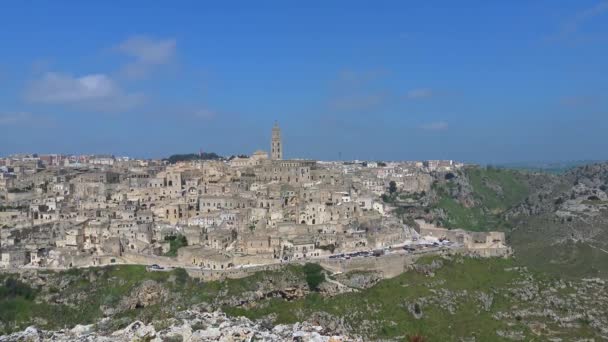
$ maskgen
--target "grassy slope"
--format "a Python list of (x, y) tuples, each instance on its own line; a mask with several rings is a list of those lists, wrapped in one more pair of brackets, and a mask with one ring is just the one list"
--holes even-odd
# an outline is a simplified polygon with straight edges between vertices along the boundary
[[(468, 209), (446, 194), (445, 188), (450, 186), (449, 181), (438, 187), (438, 192), (442, 195), (436, 207), (444, 209), (449, 218), (444, 224), (451, 228), (461, 228), (478, 231), (487, 230), (507, 230), (509, 243), (514, 248), (516, 256), (520, 261), (533, 269), (570, 278), (576, 278), (593, 276), (608, 277), (608, 253), (584, 243), (567, 240), (570, 236), (570, 229), (554, 219), (550, 213), (528, 217), (520, 217), (510, 221), (505, 221), (500, 214), (523, 201), (539, 183), (551, 181), (543, 175), (535, 176), (527, 175), (522, 172), (504, 169), (468, 168), (464, 172), (473, 189), (473, 195), (481, 204)], [(554, 186), (555, 197), (572, 186), (563, 182), (556, 182)], [(498, 184), (503, 191), (500, 195), (486, 184)], [(608, 232), (603, 239), (608, 241)], [(556, 243), (557, 239), (564, 242)]]
[[(145, 280), (151, 279), (163, 284), (172, 295), (170, 302), (139, 309), (122, 312), (116, 318), (125, 318), (125, 323), (138, 318), (144, 321), (169, 318), (178, 310), (183, 309), (193, 304), (205, 302), (210, 303), (217, 299), (257, 289), (257, 284), (264, 280), (279, 281), (287, 276), (292, 278), (306, 280), (307, 276), (315, 275), (314, 270), (308, 272), (302, 267), (289, 266), (280, 271), (259, 273), (243, 279), (231, 279), (221, 282), (216, 281), (204, 282), (190, 278), (183, 269), (176, 269), (170, 272), (147, 272), (144, 266), (132, 265), (123, 265), (101, 268), (75, 269), (63, 272), (45, 272), (47, 276), (54, 279), (51, 283), (63, 280), (70, 283), (60, 294), (58, 289), (48, 286), (43, 289), (35, 289), (35, 298), (26, 298), (19, 296), (8, 298), (0, 297), (0, 321), (9, 325), (3, 328), (5, 332), (23, 329), (34, 322), (40, 327), (48, 329), (57, 329), (78, 324), (90, 324), (103, 317), (101, 306), (116, 307), (122, 299)], [(43, 301), (42, 296), (53, 295), (79, 305), (75, 306)], [(0, 286), (9, 275), (0, 273)], [(0, 335), (3, 329), (0, 323)]]
[[(498, 340), (495, 330), (521, 330), (529, 339), (532, 335), (527, 325), (517, 320), (494, 319), (492, 315), (500, 311), (507, 311), (514, 306), (525, 308), (528, 303), (519, 301), (510, 294), (510, 287), (529, 278), (529, 274), (506, 270), (518, 265), (517, 259), (462, 259), (458, 258), (450, 261), (442, 260), (444, 266), (434, 271), (436, 276), (430, 277), (417, 272), (407, 272), (395, 278), (382, 281), (375, 286), (359, 292), (342, 294), (331, 298), (325, 298), (314, 292), (302, 299), (289, 302), (282, 299), (267, 299), (248, 309), (229, 307), (222, 308), (229, 314), (246, 316), (253, 319), (261, 318), (271, 314), (276, 316), (276, 323), (291, 323), (310, 318), (314, 313), (323, 312), (342, 318), (348, 327), (355, 333), (364, 335), (370, 340), (381, 338), (399, 338), (419, 333), (432, 341), (450, 341), (473, 336), (482, 341)], [(263, 281), (280, 281), (286, 277), (304, 279), (311, 274), (302, 267), (290, 266), (280, 271), (259, 273), (247, 278), (217, 282), (201, 282), (191, 279), (181, 270), (169, 272), (146, 272), (142, 266), (117, 266), (113, 267), (69, 271), (50, 275), (69, 280), (71, 284), (61, 294), (60, 298), (72, 298), (78, 296), (77, 306), (73, 307), (63, 304), (40, 303), (41, 296), (36, 300), (19, 297), (10, 299), (0, 298), (2, 321), (9, 324), (4, 332), (23, 328), (35, 322), (39, 327), (55, 329), (94, 322), (102, 316), (100, 305), (114, 306), (137, 285), (146, 279), (153, 279), (164, 284), (171, 292), (170, 301), (148, 307), (127, 311), (115, 316), (112, 327), (117, 329), (137, 318), (146, 322), (164, 320), (172, 317), (175, 312), (197, 303), (207, 302), (256, 289), (256, 284)], [(423, 315), (422, 319), (415, 319), (406, 307), (421, 297), (434, 298), (435, 292), (449, 291), (461, 295), (454, 303), (455, 312), (451, 314), (436, 303), (421, 304)], [(592, 332), (584, 327), (568, 330), (550, 325), (551, 330), (566, 338), (574, 336), (585, 337), (592, 336)], [(493, 294), (494, 299), (489, 311), (483, 310), (477, 296), (480, 291)], [(420, 264), (430, 264), (430, 259), (422, 258)], [(542, 279), (542, 275), (534, 274), (535, 279)]]
[[(516, 223), (517, 228), (509, 234), (509, 243), (514, 247), (516, 257), (533, 269), (569, 278), (592, 277), (598, 277), (608, 278), (608, 253), (593, 247), (587, 242), (577, 242), (568, 239), (570, 227), (566, 226), (558, 221), (548, 218), (544, 215), (532, 217), (526, 217)], [(603, 236), (599, 236), (596, 243), (604, 242), (599, 247), (605, 249), (605, 245), (608, 240), (608, 230)], [(564, 239), (559, 241), (559, 237)]]
[[(524, 177), (521, 173), (509, 170), (476, 168), (466, 168), (464, 173), (472, 186), (474, 198), (479, 202), (479, 206), (467, 208), (454, 199), (447, 195), (446, 187), (455, 186), (449, 181), (435, 188), (441, 196), (435, 207), (443, 209), (448, 214), (448, 220), (443, 224), (451, 228), (460, 228), (477, 231), (504, 229), (505, 221), (500, 217), (501, 213), (522, 201), (529, 193)], [(502, 193), (498, 193), (487, 184), (496, 184), (502, 189)]]
[[(502, 259), (466, 259), (462, 262), (449, 262), (431, 277), (414, 272), (405, 273), (395, 278), (383, 281), (371, 288), (357, 293), (342, 294), (332, 298), (323, 298), (316, 294), (310, 295), (304, 299), (290, 302), (279, 299), (270, 299), (252, 309), (224, 308), (229, 314), (246, 316), (252, 319), (262, 318), (268, 315), (277, 315), (277, 323), (292, 323), (311, 317), (312, 313), (322, 311), (343, 319), (352, 330), (371, 339), (384, 338), (401, 338), (410, 335), (420, 334), (430, 341), (451, 341), (466, 337), (475, 336), (477, 340), (486, 341), (502, 340), (496, 335), (496, 330), (521, 330), (529, 340), (533, 335), (527, 326), (514, 319), (512, 321), (495, 319), (491, 316), (498, 311), (506, 311), (515, 305), (522, 308), (527, 304), (510, 297), (508, 287), (527, 277), (517, 272), (507, 272), (506, 269), (517, 265), (517, 261)], [(415, 319), (405, 306), (423, 296), (434, 296), (433, 291), (445, 291), (457, 292), (466, 290), (467, 294), (457, 300), (456, 309), (453, 314), (435, 304), (426, 304), (422, 306), (423, 315), (422, 319)], [(486, 293), (495, 292), (493, 303), (489, 311), (482, 310), (476, 295), (478, 290)], [(583, 328), (569, 331), (560, 331), (561, 337), (588, 336), (592, 333)]]

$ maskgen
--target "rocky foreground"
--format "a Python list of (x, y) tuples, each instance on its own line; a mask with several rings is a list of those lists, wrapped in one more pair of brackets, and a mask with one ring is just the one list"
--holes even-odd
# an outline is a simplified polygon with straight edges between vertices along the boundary
[(267, 327), (243, 317), (232, 318), (219, 311), (211, 312), (203, 312), (194, 309), (180, 312), (169, 322), (145, 324), (140, 321), (135, 321), (123, 329), (106, 333), (99, 332), (98, 327), (103, 326), (104, 321), (89, 325), (78, 325), (72, 329), (53, 331), (44, 331), (31, 326), (22, 331), (5, 336), (0, 336), (0, 341), (4, 342), (13, 341), (227, 341), (285, 341), (338, 342), (357, 341), (361, 340), (335, 334), (323, 327), (306, 322), (289, 325), (277, 325), (273, 327)]

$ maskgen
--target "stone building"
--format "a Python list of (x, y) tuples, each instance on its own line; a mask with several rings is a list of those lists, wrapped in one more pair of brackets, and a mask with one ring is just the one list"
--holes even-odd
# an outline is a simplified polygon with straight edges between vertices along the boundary
[(281, 131), (279, 127), (277, 122), (275, 122), (275, 124), (272, 130), (271, 145), (271, 159), (274, 160), (282, 160), (283, 158), (283, 149), (281, 137)]

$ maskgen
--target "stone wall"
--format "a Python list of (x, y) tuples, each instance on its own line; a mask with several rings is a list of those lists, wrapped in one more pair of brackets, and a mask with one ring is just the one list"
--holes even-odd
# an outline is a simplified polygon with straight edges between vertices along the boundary
[(222, 270), (196, 269), (190, 268), (186, 270), (191, 277), (201, 279), (207, 281), (220, 280), (229, 278), (230, 279), (237, 279), (246, 277), (252, 275), (257, 272), (266, 271), (272, 271), (277, 270), (282, 268), (285, 264), (273, 264), (271, 265), (265, 265), (242, 268), (234, 268)]
[(465, 249), (435, 249), (433, 250), (421, 251), (405, 254), (390, 254), (378, 257), (354, 258), (345, 260), (339, 259), (329, 259), (321, 261), (320, 265), (325, 268), (334, 272), (340, 272), (344, 273), (354, 271), (377, 271), (381, 272), (384, 278), (392, 278), (408, 270), (410, 266), (414, 264), (417, 259), (424, 255), (445, 254), (462, 254)]

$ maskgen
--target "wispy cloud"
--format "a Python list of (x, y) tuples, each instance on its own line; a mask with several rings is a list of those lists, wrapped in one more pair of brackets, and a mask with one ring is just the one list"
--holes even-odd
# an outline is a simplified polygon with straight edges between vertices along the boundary
[(327, 105), (330, 110), (349, 111), (361, 111), (373, 109), (385, 103), (390, 97), (390, 93), (378, 82), (388, 75), (389, 71), (377, 68), (373, 69), (358, 71), (349, 69), (341, 70), (331, 84), (331, 93)]
[(409, 99), (421, 99), (433, 97), (435, 93), (432, 89), (426, 88), (416, 88), (418, 89), (413, 89), (407, 92), (406, 94), (406, 98)]
[(578, 35), (582, 27), (588, 22), (597, 17), (608, 13), (608, 1), (602, 0), (594, 6), (581, 10), (573, 15), (565, 21), (563, 23), (558, 33), (552, 37), (549, 39), (553, 41), (562, 40), (566, 40), (574, 38)]
[(385, 77), (391, 73), (388, 70), (380, 68), (365, 70), (360, 71), (349, 69), (345, 69), (339, 72), (338, 76), (335, 83), (336, 83), (338, 87), (357, 87), (365, 85), (369, 83)]
[(234, 114), (209, 107), (203, 103), (192, 103), (168, 104), (160, 104), (152, 108), (146, 109), (147, 115), (150, 117), (156, 117), (163, 118), (169, 115), (180, 120), (211, 121), (212, 121), (219, 117), (225, 118)]
[(115, 47), (116, 51), (132, 58), (133, 61), (124, 66), (122, 70), (123, 74), (130, 78), (139, 78), (147, 76), (155, 67), (170, 63), (174, 59), (176, 52), (176, 40), (172, 38), (162, 39), (157, 39), (143, 35), (138, 35), (129, 38)]
[(202, 108), (193, 111), (193, 117), (198, 119), (205, 120), (210, 120), (214, 119), (217, 115), (218, 113), (215, 111), (206, 108)]
[(331, 109), (346, 111), (353, 111), (364, 110), (374, 108), (384, 103), (388, 95), (384, 93), (373, 93), (371, 94), (367, 94), (351, 95), (343, 96), (335, 98), (330, 101), (330, 105)]
[(435, 121), (437, 122), (433, 122), (421, 125), (420, 128), (427, 131), (443, 131), (447, 130), (449, 126), (447, 122), (443, 121)]
[(559, 101), (560, 105), (566, 107), (577, 108), (591, 106), (598, 103), (599, 99), (597, 96), (585, 95), (578, 96), (570, 96), (562, 97)]
[(104, 111), (123, 111), (131, 109), (142, 103), (144, 99), (143, 95), (139, 93), (127, 93), (112, 79), (108, 76), (104, 74), (91, 74), (78, 77), (66, 74), (51, 72), (46, 72), (42, 77), (31, 82), (27, 88), (25, 94), (26, 100), (32, 103), (50, 104), (59, 105), (74, 105), (80, 108)]
[(0, 126), (7, 126), (21, 124), (31, 121), (32, 115), (28, 112), (0, 112)]

